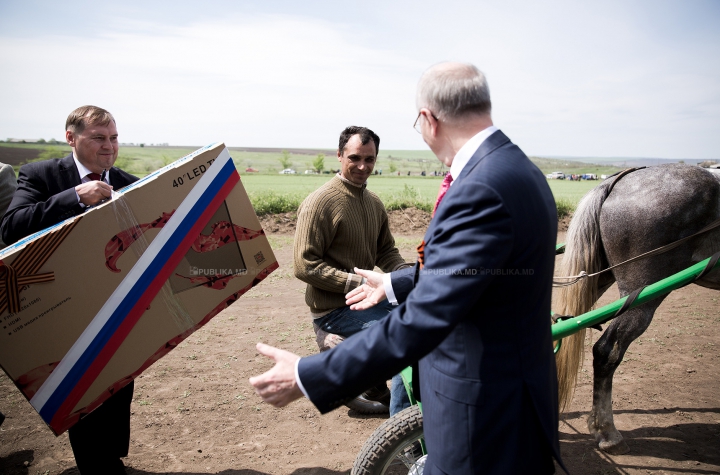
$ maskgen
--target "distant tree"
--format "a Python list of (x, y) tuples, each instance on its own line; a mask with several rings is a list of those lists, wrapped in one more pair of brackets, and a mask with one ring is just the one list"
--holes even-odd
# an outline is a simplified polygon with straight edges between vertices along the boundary
[(138, 146), (143, 147), (146, 145), (144, 143), (139, 143), (141, 144)]
[(678, 162), (679, 164), (683, 164), (686, 162), (683, 160), (679, 160)]
[(395, 173), (397, 170), (397, 168), (393, 162), (390, 162), (389, 166), (389, 170), (391, 173)]
[(44, 143), (42, 144), (46, 143), (45, 139), (41, 138), (36, 142), (39, 143)]
[(59, 142), (56, 139), (52, 138), (49, 141), (50, 144), (56, 144)]
[(316, 158), (312, 161), (313, 168), (317, 173), (321, 173), (324, 169), (324, 165), (325, 155), (323, 154), (318, 154)]
[(279, 159), (281, 165), (283, 169), (286, 169), (291, 168), (292, 164), (289, 151), (284, 150), (280, 153), (282, 153), (281, 157)]

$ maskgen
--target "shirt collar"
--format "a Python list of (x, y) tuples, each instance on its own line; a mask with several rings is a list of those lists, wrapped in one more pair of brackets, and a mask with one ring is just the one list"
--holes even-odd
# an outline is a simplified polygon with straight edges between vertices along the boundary
[[(85, 180), (88, 174), (93, 173), (89, 169), (84, 166), (76, 157), (75, 153), (73, 153), (73, 159), (77, 168), (82, 182), (90, 181), (89, 179)], [(109, 173), (106, 173), (105, 182), (109, 184)]]
[(485, 140), (491, 135), (499, 129), (493, 125), (476, 134), (466, 142), (456, 154), (451, 165), (450, 172), (454, 180), (458, 178), (463, 169)]
[(342, 174), (342, 172), (338, 172), (336, 176), (342, 181), (357, 188), (365, 188), (367, 184), (367, 180), (364, 184), (359, 185), (345, 178)]

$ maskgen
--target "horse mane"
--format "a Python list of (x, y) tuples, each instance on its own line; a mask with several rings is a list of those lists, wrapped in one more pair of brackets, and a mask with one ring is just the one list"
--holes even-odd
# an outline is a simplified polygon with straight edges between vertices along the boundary
[[(603, 256), (599, 222), (600, 211), (607, 196), (607, 189), (610, 185), (611, 179), (588, 192), (580, 202), (574, 214), (567, 233), (565, 251), (559, 266), (559, 276), (578, 275), (583, 270), (589, 274), (602, 270)], [(584, 344), (587, 330), (583, 329), (563, 339), (561, 347), (556, 356), (556, 361), (558, 378), (559, 406), (561, 413), (568, 408), (573, 397), (579, 371), (584, 359)], [(577, 316), (590, 311), (598, 298), (598, 276), (581, 280), (574, 285), (562, 287), (557, 291), (554, 300), (555, 314)]]

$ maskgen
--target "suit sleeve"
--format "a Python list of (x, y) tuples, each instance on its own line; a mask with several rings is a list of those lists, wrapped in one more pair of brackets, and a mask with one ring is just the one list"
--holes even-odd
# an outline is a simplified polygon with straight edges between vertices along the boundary
[(42, 230), (72, 216), (82, 212), (82, 208), (79, 204), (74, 187), (54, 194), (50, 190), (47, 184), (48, 177), (43, 177), (39, 171), (22, 167), (19, 173), (17, 189), (8, 209), (2, 220), (2, 239), (7, 244), (11, 244), (29, 235)]
[(404, 302), (413, 288), (415, 284), (414, 278), (417, 271), (417, 263), (415, 266), (402, 269), (391, 273), (390, 276), (392, 289), (396, 299), (400, 303)]
[[(414, 287), (406, 296), (406, 300), (386, 318), (329, 351), (301, 359), (298, 366), (298, 373), (311, 400), (321, 412), (328, 412), (341, 404), (349, 397), (355, 396), (371, 385), (385, 380), (430, 352), (441, 343), (459, 322), (471, 315), (474, 307), (496, 274), (485, 270), (502, 268), (512, 249), (513, 231), (510, 217), (501, 199), (494, 190), (481, 183), (468, 183), (455, 193), (446, 195), (445, 206), (439, 209), (434, 227), (425, 247), (425, 268), (421, 271)], [(407, 281), (409, 274), (403, 270), (393, 281)]]

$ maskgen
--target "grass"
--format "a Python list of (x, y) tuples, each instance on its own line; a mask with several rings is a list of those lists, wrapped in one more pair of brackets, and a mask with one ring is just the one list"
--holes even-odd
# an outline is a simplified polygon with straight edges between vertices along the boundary
[[(257, 215), (276, 214), (296, 211), (306, 196), (331, 178), (323, 176), (302, 176), (282, 175), (276, 176), (253, 175), (243, 177), (243, 182)], [(431, 212), (440, 182), (440, 177), (418, 177), (402, 178), (377, 176), (370, 179), (368, 188), (379, 196), (388, 210), (415, 208)], [(551, 190), (556, 199), (559, 219), (572, 214), (582, 196), (601, 182), (599, 181), (582, 181), (548, 180)]]
[[(300, 173), (293, 175), (279, 175), (281, 152), (236, 150), (231, 147), (230, 152), (241, 175), (243, 184), (248, 193), (258, 215), (294, 212), (307, 195), (332, 178), (333, 173), (304, 175), (302, 171), (312, 168), (311, 164), (320, 150), (289, 154), (292, 167)], [(430, 211), (442, 178), (438, 176), (420, 176), (420, 172), (446, 171), (429, 150), (409, 151), (381, 150), (376, 167), (377, 171), (383, 170), (383, 174), (371, 176), (367, 187), (379, 196), (388, 210), (403, 209), (412, 207)], [(143, 176), (194, 151), (197, 147), (157, 147), (121, 146), (116, 165), (132, 174)], [(599, 183), (598, 181), (584, 181), (548, 180), (549, 185), (556, 199), (560, 218), (572, 212), (582, 196)], [(568, 173), (582, 173), (609, 174), (618, 171), (618, 167), (570, 161), (530, 157), (544, 174), (559, 170)], [(65, 156), (71, 149), (65, 144), (20, 144), (0, 142), (0, 147), (11, 147), (38, 150), (38, 158), (49, 158), (54, 155)], [(332, 150), (324, 150), (326, 172), (339, 165)], [(259, 172), (245, 172), (245, 168), (253, 168)], [(390, 167), (400, 172), (389, 173)]]
[(577, 205), (578, 204), (567, 198), (560, 198), (556, 200), (557, 214), (558, 220), (562, 219), (567, 216), (570, 216), (574, 211)]
[(396, 192), (388, 195), (384, 197), (383, 202), (387, 210), (397, 210), (411, 208), (415, 208), (430, 212), (431, 212), (434, 204), (429, 197), (425, 197), (419, 192), (417, 188), (404, 183), (404, 188)]
[(264, 191), (262, 192), (249, 192), (248, 195), (257, 215), (260, 216), (270, 214), (277, 214), (297, 211), (299, 206), (306, 195), (295, 193), (281, 193), (273, 191)]

